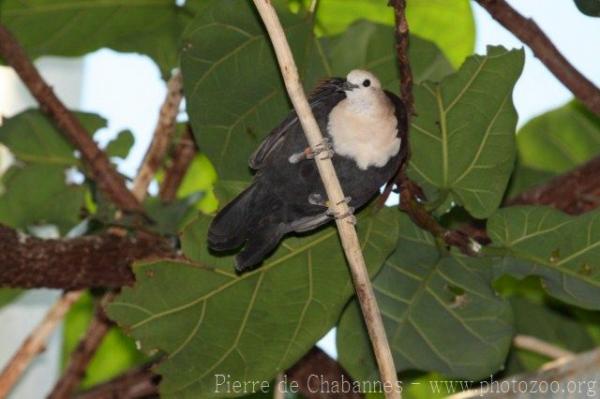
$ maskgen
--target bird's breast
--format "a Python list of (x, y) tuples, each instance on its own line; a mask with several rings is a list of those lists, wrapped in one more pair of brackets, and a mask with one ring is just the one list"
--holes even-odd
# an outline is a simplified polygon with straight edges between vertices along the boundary
[(342, 101), (330, 112), (327, 130), (333, 141), (334, 150), (337, 156), (344, 156), (353, 159), (360, 169), (366, 170), (370, 166), (382, 167), (386, 165), (390, 158), (397, 154), (401, 145), (401, 140), (397, 136), (397, 120), (393, 113), (382, 113), (383, 116), (356, 114)]

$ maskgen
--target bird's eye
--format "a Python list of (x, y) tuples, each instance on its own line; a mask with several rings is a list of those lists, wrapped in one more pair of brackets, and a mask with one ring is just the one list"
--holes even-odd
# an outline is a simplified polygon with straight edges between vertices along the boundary
[(365, 79), (362, 84), (363, 84), (364, 87), (369, 87), (371, 83), (372, 82), (368, 79)]

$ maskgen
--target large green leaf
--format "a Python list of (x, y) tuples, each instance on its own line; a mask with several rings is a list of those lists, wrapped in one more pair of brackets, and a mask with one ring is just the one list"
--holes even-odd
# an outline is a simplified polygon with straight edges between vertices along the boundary
[(542, 170), (559, 173), (571, 169), (595, 156), (600, 154), (600, 118), (593, 114), (580, 104), (574, 101), (559, 108), (541, 115), (533, 119), (522, 128), (517, 135), (518, 149), (524, 165)]
[(32, 164), (24, 166), (13, 166), (2, 178), (2, 184), (7, 190), (0, 195), (0, 222), (14, 227), (23, 229), (30, 225), (41, 223), (55, 224), (63, 234), (79, 222), (79, 214), (84, 202), (85, 189), (81, 186), (68, 185), (65, 181), (66, 179), (64, 167), (59, 165)]
[[(289, 103), (269, 41), (251, 3), (232, 0), (213, 1), (192, 23), (185, 34), (182, 58), (182, 69), (189, 116), (199, 143), (214, 165), (221, 179), (228, 180), (250, 180), (247, 159), (263, 138), (289, 112)], [(311, 32), (311, 25), (305, 19), (280, 8), (279, 15), (292, 48), (304, 82), (309, 89), (320, 79), (328, 75), (328, 67), (319, 45)]]
[[(345, 32), (330, 39), (325, 38), (321, 40), (326, 49), (333, 76), (345, 76), (350, 70), (358, 68), (369, 70), (377, 75), (386, 89), (396, 92), (399, 86), (398, 70), (395, 49), (394, 31), (392, 27), (365, 21), (359, 21), (348, 27)], [(447, 75), (453, 72), (452, 66), (436, 45), (428, 41), (413, 35), (410, 39), (409, 55), (414, 81), (419, 82), (426, 80), (438, 81)]]
[[(196, 253), (197, 263), (166, 261), (137, 264), (135, 268), (137, 284), (132, 288), (125, 288), (120, 296), (108, 307), (109, 315), (125, 328), (147, 351), (157, 348), (168, 353), (168, 358), (157, 370), (163, 377), (161, 387), (162, 397), (193, 398), (208, 398), (221, 396), (215, 390), (215, 374), (230, 374), (233, 381), (267, 380), (294, 363), (323, 335), (335, 324), (344, 305), (353, 291), (342, 250), (334, 227), (329, 227), (316, 234), (304, 237), (291, 237), (283, 241), (276, 252), (257, 270), (237, 277), (233, 272), (233, 257), (215, 258), (208, 252)], [(397, 238), (396, 209), (383, 209), (377, 215), (359, 217), (358, 229), (366, 261), (373, 273), (378, 268), (393, 249)], [(225, 259), (229, 261), (229, 270), (216, 266)], [(208, 223), (200, 218), (200, 228), (206, 230)], [(206, 238), (206, 231), (198, 235)]]
[[(417, 369), (440, 372), (448, 376), (475, 379), (484, 378), (501, 368), (509, 349), (512, 336), (512, 318), (509, 304), (496, 295), (490, 286), (492, 271), (490, 260), (482, 258), (469, 258), (455, 253), (440, 255), (433, 237), (428, 233), (414, 226), (406, 215), (402, 215), (400, 225), (400, 239), (396, 250), (373, 281), (397, 370)], [(338, 351), (340, 360), (354, 378), (369, 379), (377, 376), (368, 339), (358, 311), (358, 306), (354, 303), (343, 314), (338, 331)]]
[[(472, 53), (475, 41), (475, 30), (474, 21), (470, 5), (468, 0), (456, 0), (449, 2), (445, 0), (412, 0), (408, 2), (407, 15), (410, 31), (414, 34), (434, 42), (443, 50), (455, 66), (460, 65), (466, 56)], [(328, 35), (345, 31), (348, 26), (358, 19), (366, 19), (392, 26), (394, 22), (394, 16), (392, 8), (387, 6), (388, 2), (384, 0), (324, 0), (319, 3), (317, 11), (317, 26), (318, 30)]]
[(179, 6), (175, 0), (132, 0), (121, 2), (109, 0), (93, 0), (89, 1), (71, 0), (31, 0), (26, 2), (18, 0), (3, 0), (0, 4), (0, 19), (18, 38), (30, 57), (35, 58), (43, 55), (78, 56), (106, 47), (119, 51), (143, 53), (151, 57), (160, 67), (164, 76), (168, 76), (169, 71), (177, 66), (179, 43), (182, 32), (194, 15), (187, 6)]
[(529, 206), (531, 207), (512, 207), (498, 210), (488, 221), (487, 230), (494, 246), (498, 247), (504, 255), (498, 263), (498, 272), (511, 274), (520, 277), (535, 275), (542, 277), (542, 284), (549, 294), (565, 302), (590, 309), (600, 309), (600, 210), (575, 217), (570, 216), (551, 208)]
[[(75, 156), (73, 146), (67, 141), (50, 121), (38, 110), (32, 109), (23, 112), (13, 117), (5, 119), (4, 123), (0, 128), (0, 142), (8, 147), (18, 160), (28, 163), (34, 163), (50, 165), (75, 166), (79, 164), (79, 160)], [(90, 134), (106, 125), (106, 120), (95, 114), (77, 112), (75, 115)]]
[(444, 205), (456, 204), (464, 206), (475, 218), (487, 218), (499, 206), (513, 167), (515, 156), (514, 138), (517, 115), (512, 102), (512, 90), (522, 70), (524, 57), (523, 51), (508, 51), (500, 47), (489, 47), (487, 56), (470, 56), (457, 73), (447, 76), (440, 84), (428, 82), (415, 86), (415, 99), (417, 116), (413, 119), (411, 133), (411, 147), (413, 155), (411, 159), (409, 174), (423, 186), (429, 198)]

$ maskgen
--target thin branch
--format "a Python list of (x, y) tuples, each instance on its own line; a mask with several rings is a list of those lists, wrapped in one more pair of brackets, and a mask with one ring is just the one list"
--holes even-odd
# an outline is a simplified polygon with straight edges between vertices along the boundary
[(397, 59), (401, 84), (400, 85), (400, 93), (409, 117), (415, 114), (413, 95), (412, 91), (413, 79), (408, 53), (409, 43), (409, 26), (405, 15), (406, 5), (406, 0), (391, 0), (390, 3), (394, 8), (395, 20), (395, 32)]
[(504, 0), (476, 0), (478, 4), (488, 11), (491, 16), (520, 39), (524, 43), (529, 46), (534, 53), (559, 80), (590, 110), (600, 116), (600, 90), (589, 80), (578, 71), (560, 52), (551, 41), (533, 20), (523, 17)]
[(50, 86), (45, 82), (20, 45), (8, 30), (0, 24), (0, 55), (16, 72), (40, 105), (41, 111), (45, 113), (58, 129), (81, 153), (82, 157), (90, 171), (93, 179), (97, 182), (101, 190), (120, 208), (127, 211), (141, 212), (142, 208), (134, 196), (126, 187), (122, 178), (112, 166), (107, 156), (96, 144), (77, 118), (65, 106), (57, 97)]
[(47, 398), (50, 399), (56, 399), (69, 398), (79, 385), (82, 379), (85, 375), (85, 371), (107, 333), (113, 325), (113, 321), (109, 320), (104, 311), (104, 306), (114, 298), (115, 292), (111, 291), (103, 296), (101, 300), (96, 304), (96, 308), (94, 316), (84, 336), (70, 356), (69, 363), (61, 378), (60, 378)]
[(66, 293), (54, 304), (40, 324), (35, 328), (9, 362), (0, 375), (0, 398), (6, 397), (20, 378), (34, 357), (44, 350), (48, 339), (72, 305), (79, 299), (82, 294), (81, 290)]
[[(354, 225), (343, 219), (337, 219), (336, 223), (350, 268), (357, 296), (360, 303), (381, 375), (382, 382), (391, 387), (398, 387), (395, 366), (383, 324), (382, 318), (375, 297)], [(269, 0), (253, 0), (268, 32), (276, 54), (289, 97), (296, 111), (309, 145), (314, 148), (323, 141), (323, 137), (306, 98), (292, 54), (284, 32), (274, 8)], [(344, 201), (344, 195), (331, 160), (327, 159), (316, 159), (316, 164), (330, 203), (335, 204), (332, 209), (340, 214), (348, 214), (349, 210), (348, 206)], [(400, 389), (392, 389), (393, 392), (386, 393), (387, 398), (401, 398)]]
[[(600, 371), (600, 349), (596, 349), (569, 357), (557, 359), (545, 364), (538, 371), (510, 376), (503, 380), (497, 380), (487, 379), (476, 384), (477, 389), (468, 390), (448, 397), (445, 399), (477, 399), (481, 398), (492, 399), (502, 399), (511, 398), (520, 399), (536, 397), (561, 398), (588, 397), (597, 397), (597, 382)], [(553, 387), (551, 393), (545, 394), (530, 393), (533, 389), (544, 385)], [(502, 389), (497, 387), (508, 387), (508, 389)]]
[(516, 335), (513, 340), (513, 345), (517, 348), (522, 349), (542, 355), (551, 359), (557, 359), (565, 357), (571, 357), (575, 356), (575, 353), (564, 349), (533, 336), (523, 335)]
[(139, 232), (125, 236), (106, 234), (68, 239), (54, 239), (44, 240), (26, 235), (8, 227), (0, 225), (0, 287), (31, 288), (52, 288), (71, 289), (95, 287), (114, 288), (133, 284), (134, 276), (131, 270), (131, 263), (136, 260), (158, 257), (169, 257), (173, 258), (177, 256), (170, 242), (160, 237)]
[(185, 132), (178, 143), (171, 158), (171, 163), (166, 170), (164, 179), (160, 187), (159, 196), (163, 202), (170, 202), (175, 200), (178, 188), (179, 188), (183, 179), (197, 152), (197, 148), (195, 142), (191, 133), (191, 129), (188, 124)]
[(183, 96), (183, 84), (181, 72), (176, 71), (167, 83), (167, 95), (161, 107), (157, 124), (155, 128), (152, 141), (146, 153), (137, 175), (134, 181), (132, 191), (135, 197), (141, 202), (145, 198), (149, 184), (161, 165), (167, 152), (168, 147), (176, 128), (176, 119)]

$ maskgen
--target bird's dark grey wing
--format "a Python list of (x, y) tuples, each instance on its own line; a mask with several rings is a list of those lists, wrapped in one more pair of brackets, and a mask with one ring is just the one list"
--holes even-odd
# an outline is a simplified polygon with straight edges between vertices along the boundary
[[(285, 134), (293, 128), (300, 124), (295, 111), (292, 111), (277, 127), (273, 129), (251, 156), (249, 160), (249, 164), (252, 169), (257, 170), (261, 169), (265, 161), (269, 156), (279, 145), (285, 137)], [(326, 104), (332, 107), (344, 98), (345, 94), (340, 90), (341, 86), (345, 79), (339, 78), (330, 78), (320, 83), (309, 97), (309, 103), (314, 113), (317, 108)]]
[(385, 93), (391, 101), (395, 108), (395, 115), (398, 121), (397, 130), (398, 128), (398, 135), (402, 140), (402, 145), (405, 145), (408, 131), (409, 127), (408, 124), (408, 120), (405, 106), (402, 100), (398, 96), (393, 93), (386, 90)]

